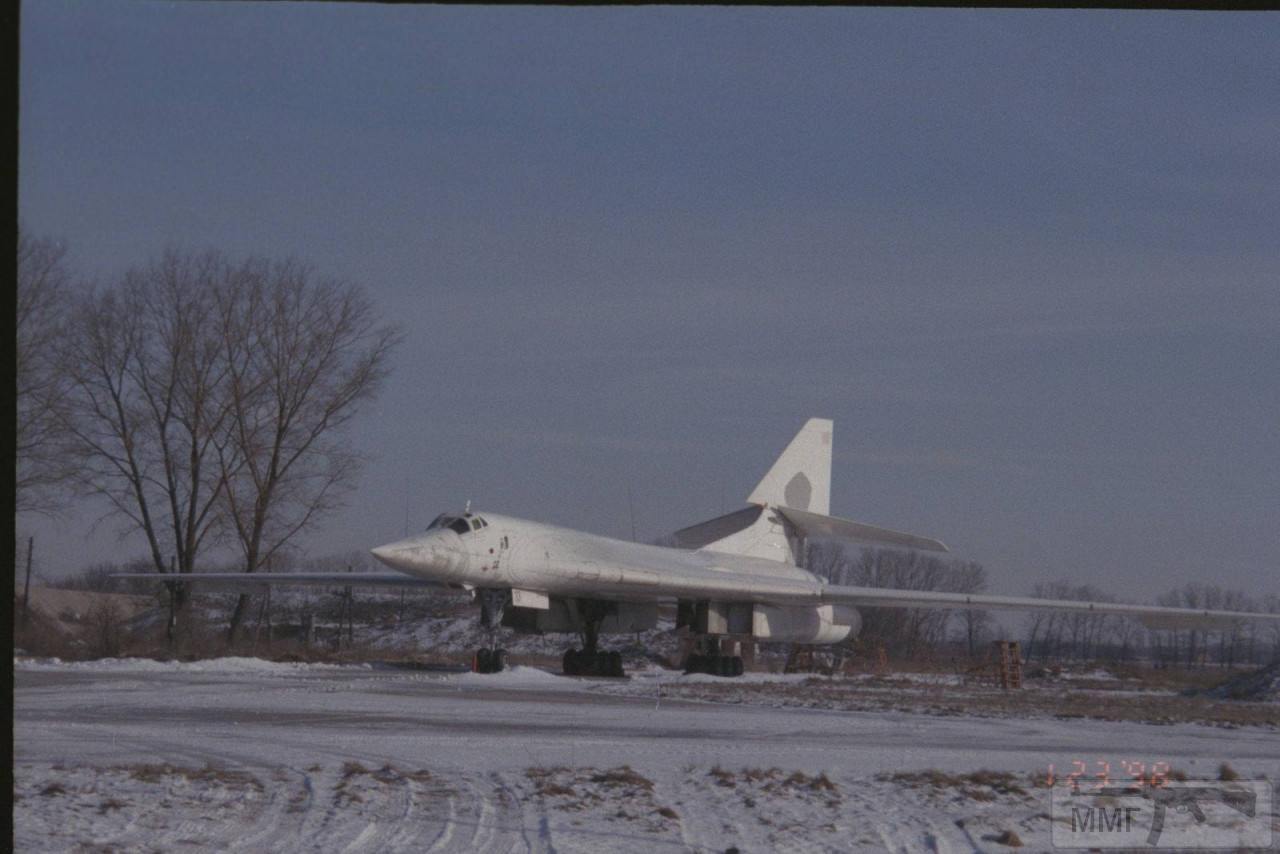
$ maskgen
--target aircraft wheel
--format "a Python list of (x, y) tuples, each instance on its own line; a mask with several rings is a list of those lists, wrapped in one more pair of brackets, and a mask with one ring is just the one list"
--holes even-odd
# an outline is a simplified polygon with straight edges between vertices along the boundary
[(476, 673), (486, 673), (490, 672), (490, 651), (486, 648), (481, 648), (475, 654), (473, 658), (472, 671)]
[(490, 662), (491, 672), (501, 672), (505, 670), (507, 665), (506, 656), (508, 655), (504, 649), (497, 649), (492, 651)]

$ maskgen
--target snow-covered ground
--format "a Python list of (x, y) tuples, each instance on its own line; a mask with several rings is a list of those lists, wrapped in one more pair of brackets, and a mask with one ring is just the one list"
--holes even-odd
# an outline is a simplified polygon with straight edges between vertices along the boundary
[(188, 662), (178, 661), (162, 661), (144, 658), (107, 658), (84, 661), (62, 661), (56, 657), (47, 659), (15, 657), (15, 668), (32, 672), (137, 673), (165, 673), (192, 674), (196, 673), (263, 674), (282, 675), (330, 670), (371, 670), (370, 664), (345, 664), (277, 662), (251, 657), (229, 656)]
[[(670, 696), (679, 688), (707, 685), (712, 678), (645, 669), (628, 682), (567, 678), (525, 666), (491, 676), (356, 666), (276, 664), (244, 658), (185, 664), (130, 661), (79, 663), (15, 661), (15, 837), (20, 851), (83, 850), (562, 851), (801, 851), (1005, 851), (1014, 833), (1028, 850), (1050, 849), (1049, 790), (1032, 784), (1050, 768), (1067, 774), (1073, 763), (1163, 762), (1196, 778), (1213, 779), (1224, 761), (1245, 777), (1280, 781), (1280, 741), (1272, 728), (929, 715), (891, 710), (849, 712), (682, 700)], [(804, 689), (804, 677), (759, 675), (750, 679), (758, 688)]]

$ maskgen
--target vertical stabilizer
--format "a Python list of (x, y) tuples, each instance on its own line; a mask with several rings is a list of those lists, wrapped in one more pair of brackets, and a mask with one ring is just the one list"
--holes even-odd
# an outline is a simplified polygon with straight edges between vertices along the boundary
[(831, 419), (811, 418), (793, 439), (747, 499), (752, 504), (789, 507), (821, 515), (829, 515), (833, 423)]

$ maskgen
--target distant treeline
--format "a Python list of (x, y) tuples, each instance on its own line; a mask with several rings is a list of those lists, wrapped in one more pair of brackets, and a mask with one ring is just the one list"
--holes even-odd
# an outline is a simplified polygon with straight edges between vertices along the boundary
[[(1022, 618), (1021, 630), (1007, 640), (1020, 640), (1027, 662), (1052, 663), (1102, 661), (1125, 662), (1144, 661), (1163, 666), (1200, 667), (1214, 665), (1260, 664), (1280, 659), (1280, 625), (1241, 621), (1223, 629), (1149, 630), (1132, 618), (1100, 614), (1035, 611)], [(812, 543), (806, 553), (806, 567), (836, 584), (943, 592), (988, 593), (985, 567), (975, 562), (949, 560), (917, 552), (886, 549), (849, 550), (829, 543)], [(855, 652), (866, 653), (881, 649), (897, 659), (933, 659), (962, 652), (981, 657), (1000, 628), (988, 611), (864, 607), (862, 633), (847, 642)], [(1280, 596), (1252, 597), (1240, 591), (1193, 582), (1160, 595), (1151, 604), (1177, 607), (1280, 613)], [(1036, 584), (1029, 595), (1037, 598), (1113, 602), (1121, 600), (1096, 587), (1059, 581)]]
[[(1125, 661), (1142, 660), (1165, 666), (1203, 667), (1213, 665), (1260, 664), (1280, 659), (1280, 625), (1241, 620), (1223, 629), (1147, 629), (1135, 620), (1111, 615), (1035, 612), (1026, 617), (1024, 648), (1030, 661), (1081, 661), (1094, 660)], [(1280, 596), (1252, 597), (1240, 591), (1202, 583), (1190, 583), (1160, 595), (1151, 604), (1174, 607), (1280, 613)], [(1116, 597), (1091, 586), (1059, 581), (1036, 585), (1031, 595), (1041, 598), (1088, 599), (1095, 601), (1118, 601)]]

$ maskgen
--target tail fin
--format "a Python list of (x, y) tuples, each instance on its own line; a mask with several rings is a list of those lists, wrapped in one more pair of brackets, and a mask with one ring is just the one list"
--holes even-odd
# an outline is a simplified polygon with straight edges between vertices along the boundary
[(679, 547), (764, 558), (795, 566), (802, 557), (806, 537), (814, 536), (945, 552), (948, 548), (939, 541), (829, 516), (833, 422), (828, 419), (811, 418), (801, 429), (747, 499), (750, 504), (747, 508), (677, 531), (673, 537)]
[(833, 422), (829, 419), (811, 418), (793, 439), (747, 499), (750, 503), (760, 505), (783, 506), (822, 515), (829, 515)]
[(750, 507), (675, 532), (674, 539), (682, 547), (764, 558), (792, 565), (798, 564), (802, 543), (791, 524), (771, 508), (788, 507), (825, 516), (829, 512), (831, 468), (832, 420), (811, 418), (792, 440), (749, 497)]

